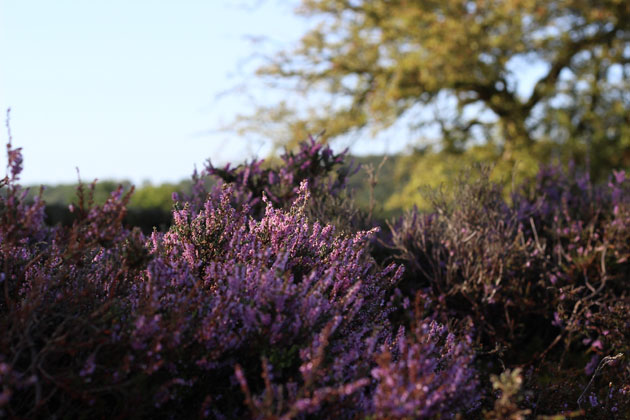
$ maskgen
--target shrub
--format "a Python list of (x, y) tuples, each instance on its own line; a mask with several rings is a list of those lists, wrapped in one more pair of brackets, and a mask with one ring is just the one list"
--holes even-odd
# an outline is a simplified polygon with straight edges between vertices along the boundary
[[(384, 342), (389, 331), (385, 293), (401, 274), (391, 266), (382, 271), (375, 271), (366, 248), (367, 239), (374, 233), (363, 232), (350, 236), (336, 234), (334, 227), (309, 223), (304, 212), (308, 201), (305, 181), (289, 212), (274, 209), (270, 202), (261, 221), (251, 220), (246, 203), (240, 210), (232, 207), (233, 191), (231, 186), (223, 186), (218, 202), (209, 199), (197, 214), (188, 205), (174, 213), (174, 224), (164, 237), (156, 233), (152, 239), (151, 251), (155, 258), (148, 270), (153, 296), (146, 296), (146, 306), (136, 309), (147, 318), (177, 323), (178, 337), (146, 336), (144, 345), (151, 347), (155, 340), (162, 342), (164, 349), (189, 349), (186, 364), (193, 364), (200, 372), (209, 371), (201, 388), (215, 399), (228, 399), (238, 395), (233, 388), (234, 366), (238, 365), (243, 378), (258, 377), (262, 369), (261, 356), (266, 362), (264, 371), (284, 384), (284, 408), (292, 409), (290, 404), (310, 398), (312, 403), (299, 403), (304, 410), (315, 410), (330, 395), (339, 394), (338, 385), (351, 386), (369, 371), (370, 355), (367, 346), (369, 341)], [(253, 399), (263, 390), (259, 380), (249, 381), (246, 389)], [(347, 396), (349, 407), (360, 407)], [(328, 390), (315, 393), (320, 387)], [(170, 361), (175, 358), (161, 354)]]
[(144, 265), (145, 254), (142, 234), (124, 229), (121, 223), (128, 195), (122, 197), (120, 188), (101, 206), (89, 206), (91, 195), (85, 196), (83, 189), (79, 189), (79, 204), (74, 210), (77, 216), (73, 224), (67, 228), (44, 226), (44, 204), (38, 197), (30, 205), (26, 200), (26, 194), (17, 183), (21, 169), (21, 149), (14, 149), (8, 144), (9, 172), (0, 185), (3, 190), (0, 196), (0, 256), (2, 297), (0, 305), (0, 376), (3, 389), (0, 399), (0, 410), (7, 416), (33, 418), (76, 415), (80, 408), (95, 404), (92, 410), (103, 409), (122, 397), (124, 389), (130, 385), (121, 378), (113, 379), (117, 369), (103, 363), (111, 359), (117, 360), (121, 354), (120, 337), (124, 323), (125, 298)]
[[(569, 409), (578, 409), (577, 400), (588, 380), (582, 369), (591, 357), (628, 352), (629, 326), (626, 315), (630, 305), (627, 283), (630, 203), (630, 184), (622, 172), (616, 172), (607, 185), (593, 185), (587, 176), (576, 171), (565, 173), (555, 168), (543, 168), (534, 183), (521, 186), (513, 196), (511, 205), (504, 201), (498, 187), (482, 179), (458, 184), (452, 201), (442, 194), (434, 196), (435, 213), (427, 214), (412, 211), (392, 227), (392, 243), (398, 259), (409, 268), (402, 288), (409, 298), (423, 299), (429, 306), (428, 312), (442, 320), (462, 324), (471, 319), (476, 327), (476, 342), (495, 367), (505, 364), (509, 367), (530, 366), (536, 370), (536, 375), (525, 375), (525, 384), (535, 392), (539, 409), (551, 412), (567, 403)], [(607, 367), (604, 377), (610, 379), (611, 387), (618, 390), (628, 383), (627, 362)], [(619, 411), (623, 400), (620, 395), (608, 407)], [(609, 390), (601, 387), (595, 393), (602, 399)], [(596, 413), (589, 408), (589, 416), (610, 415), (610, 411)]]
[[(363, 413), (379, 413), (372, 396), (389, 374), (371, 372), (378, 358), (382, 370), (388, 368), (382, 358), (394, 341), (388, 315), (392, 308), (387, 297), (402, 274), (401, 267), (378, 268), (368, 253), (369, 240), (376, 232), (337, 233), (335, 227), (311, 221), (307, 215), (309, 202), (307, 182), (302, 182), (288, 210), (278, 209), (264, 196), (265, 213), (257, 220), (235, 186), (228, 184), (214, 190), (200, 208), (187, 202), (174, 212), (174, 224), (167, 233), (154, 232), (148, 239), (138, 230), (127, 230), (122, 223), (129, 198), (119, 187), (103, 205), (94, 204), (92, 189), (78, 188), (78, 204), (70, 208), (76, 216), (71, 225), (50, 227), (44, 224), (44, 204), (37, 197), (30, 205), (17, 182), (21, 165), (21, 151), (9, 146), (10, 172), (2, 182), (0, 233), (3, 296), (0, 307), (0, 381), (0, 411), (10, 417), (76, 417), (209, 416), (219, 418), (278, 415), (288, 418), (308, 415), (353, 417)], [(430, 364), (421, 379), (426, 384), (439, 367)], [(437, 344), (430, 344), (431, 353), (441, 354)], [(448, 406), (435, 406), (436, 413)]]
[(530, 338), (526, 336), (534, 331), (544, 334), (539, 328), (539, 320), (552, 315), (548, 302), (553, 298), (545, 286), (543, 277), (547, 267), (547, 260), (537, 252), (533, 241), (524, 237), (517, 214), (504, 202), (499, 187), (490, 184), (482, 177), (472, 183), (460, 182), (454, 194), (456, 200), (448, 200), (446, 195), (438, 193), (433, 197), (435, 213), (422, 214), (415, 210), (403, 217), (392, 229), (392, 244), (397, 253), (397, 260), (404, 261), (409, 270), (402, 288), (412, 297), (417, 292), (424, 294), (446, 323), (449, 319), (463, 320), (472, 316), (480, 340), (491, 349), (497, 343), (504, 347), (512, 345), (519, 346)]
[[(266, 206), (263, 200), (263, 194), (275, 207), (287, 210), (298, 196), (299, 188), (303, 181), (308, 182), (310, 193), (313, 198), (307, 203), (306, 212), (308, 216), (325, 224), (334, 224), (337, 228), (346, 232), (366, 230), (371, 227), (366, 215), (354, 205), (350, 192), (346, 189), (348, 178), (355, 173), (359, 168), (346, 161), (347, 150), (337, 155), (329, 147), (317, 142), (314, 138), (310, 137), (308, 141), (300, 143), (296, 151), (286, 151), (275, 165), (266, 160), (255, 160), (233, 168), (229, 164), (222, 168), (216, 168), (209, 160), (202, 174), (193, 174), (193, 192), (190, 196), (184, 197), (184, 201), (189, 202), (192, 209), (200, 209), (210, 193), (216, 200), (221, 184), (230, 183), (234, 187), (233, 203), (238, 206), (247, 204), (250, 215), (259, 220), (264, 216)], [(209, 177), (213, 186), (210, 190), (206, 187)]]

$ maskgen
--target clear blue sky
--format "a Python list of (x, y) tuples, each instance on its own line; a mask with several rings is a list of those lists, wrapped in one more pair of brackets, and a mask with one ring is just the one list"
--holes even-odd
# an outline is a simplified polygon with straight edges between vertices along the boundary
[[(73, 182), (77, 179), (75, 167), (80, 169), (82, 179), (129, 179), (136, 183), (149, 180), (155, 183), (180, 180), (190, 175), (195, 164), (200, 168), (208, 157), (217, 162), (238, 161), (262, 152), (259, 145), (248, 144), (231, 133), (211, 133), (248, 106), (245, 96), (215, 99), (217, 94), (241, 83), (243, 75), (238, 75), (243, 64), (257, 48), (247, 39), (247, 35), (265, 35), (280, 45), (290, 46), (305, 31), (305, 22), (293, 15), (289, 1), (267, 0), (253, 10), (237, 6), (248, 0), (54, 0), (0, 0), (0, 108), (2, 112), (2, 144), (6, 144), (5, 111), (11, 106), (11, 126), (14, 144), (23, 147), (25, 165), (22, 184)], [(2, 175), (6, 162), (3, 149), (0, 160)]]

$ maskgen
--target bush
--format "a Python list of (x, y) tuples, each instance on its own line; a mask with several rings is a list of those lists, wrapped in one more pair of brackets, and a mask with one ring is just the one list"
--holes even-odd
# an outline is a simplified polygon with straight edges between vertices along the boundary
[[(607, 185), (593, 185), (587, 175), (576, 171), (565, 173), (556, 168), (548, 167), (541, 170), (534, 184), (525, 184), (512, 196), (512, 205), (504, 201), (499, 187), (481, 179), (471, 182), (460, 182), (451, 201), (443, 194), (434, 195), (435, 213), (425, 215), (413, 210), (392, 227), (392, 246), (408, 269), (402, 288), (409, 297), (427, 301), (428, 312), (447, 323), (464, 324), (471, 321), (476, 327), (476, 342), (482, 354), (491, 355), (492, 366), (529, 367), (536, 369), (536, 374), (525, 375), (525, 384), (536, 392), (538, 410), (552, 412), (564, 404), (573, 409), (586, 408), (576, 402), (587, 384), (592, 369), (583, 370), (590, 358), (592, 365), (605, 355), (627, 353), (630, 333), (627, 315), (630, 304), (627, 282), (630, 229), (630, 183), (622, 172), (616, 172)], [(601, 387), (593, 395), (607, 399), (609, 412), (589, 407), (589, 416), (606, 416), (627, 406), (623, 397), (605, 393), (628, 383), (627, 363), (617, 363), (615, 367), (608, 367), (604, 377), (610, 379), (611, 389)]]
[(250, 162), (234, 168), (229, 165), (222, 169), (214, 167), (210, 161), (200, 176), (194, 176), (195, 186), (192, 196), (185, 199), (198, 209), (201, 203), (205, 202), (208, 192), (203, 183), (204, 178), (208, 177), (221, 183), (232, 183), (234, 188), (235, 204), (242, 205), (247, 203), (249, 214), (258, 220), (264, 215), (265, 207), (263, 196), (277, 208), (288, 209), (297, 197), (301, 183), (307, 180), (312, 198), (307, 205), (306, 212), (308, 216), (325, 224), (331, 223), (346, 232), (364, 230), (370, 227), (370, 222), (365, 214), (354, 205), (350, 192), (346, 189), (348, 178), (360, 168), (346, 162), (347, 150), (337, 155), (330, 148), (319, 143), (312, 136), (308, 141), (302, 142), (295, 152), (289, 150), (280, 156), (279, 163), (274, 165), (262, 160)]
[[(1, 381), (0, 410), (9, 417), (206, 417), (221, 418), (282, 416), (286, 418), (309, 416), (353, 418), (361, 415), (388, 416), (389, 383), (405, 369), (417, 369), (409, 354), (423, 354), (428, 360), (412, 380), (424, 384), (465, 368), (473, 355), (437, 324), (418, 328), (408, 343), (401, 332), (396, 339), (388, 315), (393, 310), (389, 298), (403, 270), (393, 265), (380, 269), (369, 255), (369, 241), (376, 231), (342, 233), (309, 218), (308, 181), (301, 182), (288, 209), (278, 209), (263, 195), (264, 211), (257, 221), (235, 185), (216, 186), (205, 202), (179, 203), (171, 230), (146, 237), (138, 230), (127, 230), (122, 222), (129, 197), (119, 187), (103, 205), (95, 205), (91, 190), (80, 186), (71, 226), (45, 226), (43, 202), (36, 198), (30, 205), (17, 182), (21, 166), (20, 150), (9, 147), (10, 173), (2, 182), (0, 233), (3, 294), (0, 307), (0, 377)], [(425, 405), (424, 417), (438, 413), (448, 417), (467, 399), (476, 400), (474, 370), (467, 370), (462, 380), (448, 387), (432, 387), (434, 402)]]

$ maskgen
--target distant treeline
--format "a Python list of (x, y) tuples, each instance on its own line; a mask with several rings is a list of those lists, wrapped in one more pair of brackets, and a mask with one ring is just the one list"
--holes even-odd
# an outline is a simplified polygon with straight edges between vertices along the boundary
[[(386, 219), (400, 214), (400, 210), (385, 209), (385, 205), (393, 192), (397, 190), (402, 181), (395, 169), (401, 158), (396, 156), (371, 155), (371, 156), (353, 156), (348, 159), (354, 167), (359, 166), (359, 170), (349, 179), (349, 187), (354, 193), (355, 201), (358, 207), (367, 212), (371, 211), (375, 218)], [(173, 204), (172, 196), (175, 191), (181, 196), (191, 194), (192, 180), (188, 179), (175, 183), (164, 183), (157, 186), (147, 182), (135, 187), (127, 210), (126, 223), (131, 226), (138, 226), (147, 234), (155, 228), (163, 231), (169, 227), (172, 219), (171, 212)], [(77, 202), (77, 191), (78, 183), (72, 184), (45, 185), (42, 196), (47, 205), (46, 209), (47, 223), (53, 225), (59, 223), (67, 226), (74, 218), (67, 206)], [(93, 187), (93, 198), (96, 203), (102, 203), (121, 185), (126, 193), (132, 188), (133, 184), (127, 180), (119, 181), (105, 180), (96, 182)], [(32, 185), (28, 196), (33, 197), (39, 193), (40, 185)], [(91, 184), (84, 184), (86, 191), (91, 188)], [(209, 178), (207, 183), (214, 183), (215, 179)]]

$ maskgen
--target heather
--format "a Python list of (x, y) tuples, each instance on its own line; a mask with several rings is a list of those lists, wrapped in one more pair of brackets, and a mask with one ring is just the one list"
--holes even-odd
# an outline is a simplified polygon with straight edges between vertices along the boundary
[(400, 286), (409, 297), (425, 302), (426, 312), (434, 314), (443, 322), (475, 325), (475, 341), (479, 357), (496, 376), (506, 368), (522, 368), (515, 383), (527, 390), (519, 406), (531, 413), (548, 414), (564, 409), (584, 409), (588, 418), (625, 418), (628, 414), (630, 368), (624, 357), (628, 351), (630, 327), (627, 316), (630, 305), (627, 285), (629, 248), (630, 182), (623, 171), (615, 171), (605, 185), (594, 185), (587, 174), (571, 166), (567, 171), (556, 167), (546, 167), (530, 182), (519, 187), (508, 202), (504, 199), (500, 188), (485, 181), (485, 171), (474, 181), (460, 181), (458, 189), (451, 195), (436, 192), (432, 197), (436, 212), (426, 215), (413, 210), (392, 226), (392, 246), (397, 260), (406, 264), (407, 272)]
[[(2, 228), (3, 301), (1, 322), (4, 333), (1, 340), (2, 414), (11, 417), (193, 416), (211, 418), (337, 416), (349, 418), (372, 413), (378, 417), (382, 398), (392, 398), (378, 386), (386, 379), (373, 370), (392, 345), (404, 346), (403, 329), (395, 335), (388, 316), (392, 309), (391, 292), (404, 270), (397, 265), (377, 266), (369, 252), (369, 241), (375, 231), (338, 232), (334, 226), (311, 220), (307, 215), (309, 199), (308, 181), (300, 181), (289, 209), (278, 209), (266, 196), (260, 197), (266, 208), (258, 220), (252, 216), (252, 208), (233, 184), (218, 185), (201, 205), (200, 195), (176, 204), (170, 231), (145, 237), (139, 230), (126, 228), (122, 222), (129, 197), (118, 188), (103, 205), (94, 204), (92, 189), (80, 187), (71, 227), (44, 225), (44, 203), (37, 198), (30, 203), (17, 183), (21, 167), (20, 150), (9, 145), (10, 172), (3, 181)], [(471, 355), (465, 343), (443, 350), (434, 349), (439, 339), (428, 334), (413, 348), (425, 352), (428, 365), (419, 374), (426, 382), (438, 374), (440, 363), (467, 371), (461, 392), (476, 388), (475, 372), (465, 365)], [(424, 405), (437, 414), (453, 405), (442, 398)], [(400, 361), (393, 370), (406, 368)], [(449, 391), (457, 398), (457, 389)]]
[(217, 168), (211, 164), (193, 176), (191, 191), (173, 196), (172, 223), (169, 229), (146, 234), (130, 224), (126, 210), (134, 192), (117, 188), (104, 200), (94, 199), (95, 185), (79, 187), (67, 224), (46, 225), (46, 205), (40, 193), (30, 195), (18, 185), (23, 163), (20, 149), (8, 144), (8, 171), (0, 186), (0, 371), (0, 417), (17, 418), (331, 418), (522, 419), (543, 416), (603, 418), (628, 418), (630, 384), (627, 357), (630, 329), (627, 285), (630, 227), (630, 181), (622, 170), (613, 173), (606, 184), (595, 184), (577, 168), (544, 167), (535, 179), (516, 187), (509, 199), (483, 176), (463, 178), (455, 191), (432, 194), (433, 212), (411, 211), (382, 230), (370, 215), (355, 206), (347, 181), (355, 169), (346, 158), (311, 138), (275, 162), (255, 161), (235, 167)]

